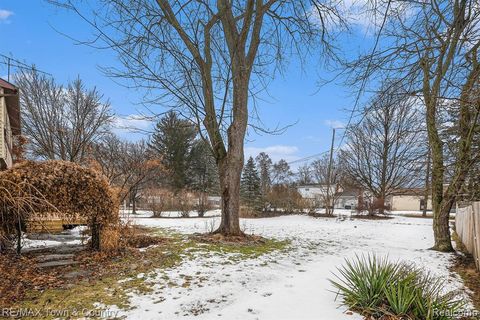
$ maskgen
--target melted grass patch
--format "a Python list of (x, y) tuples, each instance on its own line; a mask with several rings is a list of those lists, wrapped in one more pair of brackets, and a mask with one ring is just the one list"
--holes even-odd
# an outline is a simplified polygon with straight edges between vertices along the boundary
[(271, 253), (275, 251), (287, 251), (291, 242), (287, 240), (282, 241), (273, 239), (269, 239), (257, 236), (247, 236), (244, 238), (227, 238), (217, 235), (200, 235), (193, 235), (191, 238), (200, 243), (199, 249), (210, 252), (228, 254), (235, 254), (242, 259), (249, 259), (256, 258), (262, 255)]
[[(108, 310), (110, 306), (115, 306), (119, 309), (126, 310), (132, 308), (129, 302), (130, 294), (147, 294), (152, 293), (154, 289), (153, 285), (168, 286), (170, 281), (167, 275), (162, 276), (162, 269), (168, 269), (180, 264), (185, 259), (191, 259), (197, 254), (215, 255), (220, 254), (233, 254), (228, 259), (238, 260), (255, 258), (268, 253), (287, 250), (291, 241), (281, 241), (253, 236), (249, 236), (247, 241), (228, 241), (200, 235), (186, 236), (167, 229), (147, 229), (148, 233), (163, 238), (157, 244), (143, 250), (129, 249), (119, 255), (93, 254), (89, 252), (83, 252), (76, 258), (81, 264), (67, 270), (71, 273), (83, 274), (66, 281), (62, 276), (68, 271), (56, 270), (59, 285), (32, 287), (27, 290), (21, 299), (5, 307), (24, 308), (43, 311), (41, 319), (52, 319), (59, 318), (57, 313), (44, 313), (49, 310), (63, 312), (61, 318), (76, 318), (88, 314), (96, 314), (102, 310)], [(183, 285), (187, 286), (194, 279), (187, 279)]]

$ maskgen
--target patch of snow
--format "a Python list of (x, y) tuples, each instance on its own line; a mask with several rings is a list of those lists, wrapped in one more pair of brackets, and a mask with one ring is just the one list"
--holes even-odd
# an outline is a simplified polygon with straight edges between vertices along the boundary
[(49, 234), (39, 234), (42, 236), (38, 238), (38, 234), (25, 234), (25, 236), (22, 240), (22, 248), (26, 249), (39, 248), (49, 248), (61, 246), (66, 245), (81, 245), (88, 240), (88, 236), (83, 236), (83, 231), (88, 228), (84, 226), (79, 226), (69, 230), (64, 230), (63, 232), (56, 234), (57, 233)]

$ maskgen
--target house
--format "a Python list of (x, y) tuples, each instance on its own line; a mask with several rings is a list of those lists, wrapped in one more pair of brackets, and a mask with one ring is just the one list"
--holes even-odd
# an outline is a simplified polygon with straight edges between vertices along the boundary
[(12, 166), (13, 161), (12, 157), (13, 141), (13, 137), (20, 134), (20, 114), (19, 91), (14, 85), (0, 78), (0, 169), (6, 169)]
[(222, 198), (219, 196), (208, 196), (208, 204), (213, 208), (221, 208), (221, 202)]
[[(358, 191), (346, 190), (339, 185), (333, 184), (330, 187), (329, 195), (334, 195), (334, 208), (341, 209), (352, 209), (357, 206), (358, 198)], [(319, 207), (324, 207), (324, 203), (323, 203), (327, 193), (327, 184), (310, 184), (308, 185), (303, 185), (297, 186), (297, 191), (302, 197), (302, 198), (307, 200)]]
[[(301, 195), (303, 199), (306, 199), (311, 201), (320, 202), (326, 194), (327, 190), (327, 185), (323, 184), (310, 184), (306, 185), (301, 185), (297, 186), (297, 190), (300, 195)], [(335, 193), (335, 189), (336, 187), (337, 186), (334, 185), (330, 186), (330, 194), (331, 194)]]
[(358, 200), (361, 193), (361, 191), (357, 190), (351, 190), (345, 189), (339, 194), (335, 203), (335, 208), (338, 209), (354, 209), (356, 208), (358, 204)]
[[(391, 210), (396, 211), (416, 211), (423, 210), (425, 205), (424, 194), (425, 190), (422, 188), (409, 188), (407, 189), (400, 189), (395, 191), (393, 195), (388, 198), (387, 201), (391, 206)], [(431, 194), (427, 202), (427, 210), (432, 210)]]

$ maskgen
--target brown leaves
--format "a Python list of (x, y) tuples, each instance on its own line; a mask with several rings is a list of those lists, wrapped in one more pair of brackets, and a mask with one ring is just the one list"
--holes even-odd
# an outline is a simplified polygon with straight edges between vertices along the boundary
[(36, 263), (35, 259), (13, 255), (3, 255), (0, 260), (0, 306), (9, 306), (17, 301), (22, 299), (26, 291), (33, 289), (40, 291), (48, 287), (54, 287), (62, 285), (63, 281), (57, 278), (56, 272), (52, 270), (48, 271), (42, 270), (36, 267)]
[[(9, 170), (0, 173), (0, 229), (7, 233), (16, 228), (11, 226), (19, 220), (25, 222), (29, 217), (42, 215), (53, 211), (66, 218), (78, 215), (85, 217), (90, 225), (97, 224), (102, 228), (116, 226), (119, 220), (117, 196), (104, 176), (91, 169), (70, 162), (58, 161), (32, 162), (28, 160)], [(22, 208), (21, 213), (18, 209), (19, 200), (25, 198), (41, 199), (45, 201), (35, 201), (26, 208)], [(16, 201), (7, 201), (7, 194), (13, 195)]]

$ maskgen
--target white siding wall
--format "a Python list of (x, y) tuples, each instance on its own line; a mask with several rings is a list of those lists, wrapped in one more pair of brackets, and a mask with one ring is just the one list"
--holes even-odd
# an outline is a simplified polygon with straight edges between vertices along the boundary
[[(326, 195), (327, 191), (327, 187), (323, 185), (321, 186), (301, 186), (297, 187), (297, 190), (302, 197), (302, 198), (307, 199), (317, 199), (321, 198)], [(336, 192), (336, 186), (331, 184), (330, 189), (330, 194), (332, 194)]]

